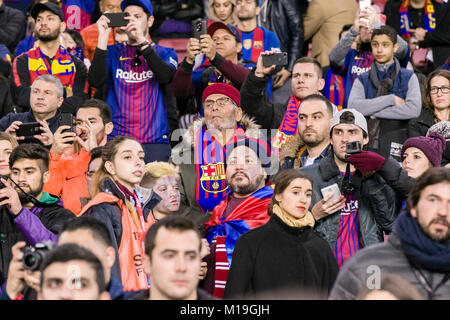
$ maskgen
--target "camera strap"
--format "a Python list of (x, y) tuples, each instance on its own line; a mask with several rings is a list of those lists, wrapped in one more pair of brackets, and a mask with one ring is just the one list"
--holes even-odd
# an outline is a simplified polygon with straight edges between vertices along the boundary
[(52, 207), (55, 205), (42, 202), (37, 199), (33, 196), (27, 193), (13, 180), (9, 177), (5, 176), (3, 176), (4, 179), (12, 182), (26, 197), (27, 201), (31, 202), (34, 206), (41, 207)]

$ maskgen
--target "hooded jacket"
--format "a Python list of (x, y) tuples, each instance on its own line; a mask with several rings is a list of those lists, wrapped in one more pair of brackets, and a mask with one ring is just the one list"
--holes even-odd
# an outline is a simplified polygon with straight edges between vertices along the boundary
[(9, 264), (12, 258), (11, 248), (17, 242), (24, 241), (33, 246), (37, 243), (49, 240), (56, 241), (56, 237), (65, 222), (75, 218), (73, 214), (68, 210), (62, 207), (62, 201), (57, 197), (44, 193), (39, 201), (49, 204), (49, 207), (39, 207), (35, 206), (30, 209), (24, 207), (19, 214), (15, 216), (4, 206), (0, 206), (0, 283), (3, 283), (7, 278)]
[[(196, 200), (196, 190), (197, 176), (196, 167), (194, 159), (195, 157), (194, 140), (195, 134), (202, 126), (206, 125), (205, 119), (202, 118), (195, 121), (188, 129), (183, 136), (183, 141), (181, 142), (172, 149), (172, 155), (170, 162), (178, 166), (180, 170), (180, 178), (181, 182), (179, 186), (181, 195), (181, 203), (179, 212), (183, 215), (193, 220), (197, 225), (202, 236), (204, 232), (204, 224), (211, 218), (210, 214), (204, 213), (202, 211)], [(252, 119), (245, 115), (244, 115), (239, 123), (242, 127), (247, 137), (256, 138), (260, 137), (259, 128)]]

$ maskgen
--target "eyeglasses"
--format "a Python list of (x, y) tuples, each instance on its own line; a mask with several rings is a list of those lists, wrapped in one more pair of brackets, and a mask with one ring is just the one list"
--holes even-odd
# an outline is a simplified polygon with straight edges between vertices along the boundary
[(227, 97), (223, 97), (213, 101), (215, 100), (205, 100), (204, 102), (204, 106), (206, 109), (210, 109), (213, 108), (214, 104), (216, 104), (220, 107), (224, 107), (228, 104), (232, 102), (233, 101), (229, 98)]
[(85, 177), (86, 179), (90, 179), (94, 176), (95, 172), (96, 171), (87, 171), (83, 174), (85, 174)]
[(441, 89), (442, 94), (448, 94), (450, 91), (450, 86), (446, 86), (438, 87), (434, 86), (430, 88), (430, 93), (433, 94), (437, 94)]

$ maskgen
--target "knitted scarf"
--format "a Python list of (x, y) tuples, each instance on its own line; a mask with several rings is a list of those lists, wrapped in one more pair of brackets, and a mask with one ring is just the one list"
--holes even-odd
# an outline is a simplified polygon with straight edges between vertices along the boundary
[[(408, 8), (410, 4), (410, 0), (404, 0), (401, 5), (399, 10), (400, 20), (400, 32), (401, 36), (407, 40), (409, 40), (411, 36), (410, 30), (411, 30)], [(436, 27), (436, 23), (435, 12), (434, 7), (431, 0), (426, 0), (424, 8), (425, 13), (424, 18), (424, 28), (429, 32), (433, 32)]]
[(279, 205), (275, 204), (273, 207), (272, 212), (276, 215), (287, 225), (291, 227), (295, 227), (299, 228), (307, 226), (314, 227), (315, 223), (315, 220), (311, 212), (307, 211), (306, 215), (303, 218), (297, 219), (286, 213)]

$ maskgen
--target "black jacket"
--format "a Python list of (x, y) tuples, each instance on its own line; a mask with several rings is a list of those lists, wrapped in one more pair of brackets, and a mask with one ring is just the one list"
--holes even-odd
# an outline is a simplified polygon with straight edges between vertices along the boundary
[(22, 38), (25, 36), (26, 20), (24, 13), (18, 9), (12, 8), (3, 3), (0, 7), (0, 43), (5, 44), (8, 48), (11, 53), (15, 52), (16, 47)]
[(261, 294), (270, 294), (269, 298), (273, 299), (277, 293), (285, 293), (295, 289), (321, 295), (326, 298), (338, 274), (338, 266), (335, 258), (328, 244), (309, 227), (296, 228), (288, 226), (279, 218), (274, 213), (268, 222), (264, 225), (244, 233), (238, 240), (234, 250), (230, 269), (224, 294), (224, 298), (246, 298), (255, 299)]
[[(19, 230), (14, 220), (18, 216), (13, 216), (6, 207), (2, 206), (0, 208), (0, 283), (3, 283), (7, 278), (9, 263), (11, 261), (12, 257), (11, 247), (17, 242), (22, 241), (26, 241), (25, 235)], [(43, 226), (56, 235), (59, 233), (64, 223), (75, 218), (72, 212), (64, 208), (57, 203), (49, 207), (44, 207), (37, 215)], [(35, 225), (31, 225), (29, 232), (39, 229)]]
[[(355, 185), (355, 192), (358, 202), (359, 236), (360, 244), (362, 248), (376, 243), (383, 242), (383, 232), (390, 233), (398, 213), (398, 209), (396, 205), (397, 196), (395, 192), (386, 182), (379, 173), (375, 173), (367, 178), (363, 178), (359, 172), (355, 170), (352, 181)], [(311, 208), (319, 201), (323, 198), (321, 189), (336, 183), (341, 188), (343, 178), (334, 160), (334, 153), (330, 152), (326, 157), (321, 160), (319, 164), (315, 164), (299, 169), (305, 172), (313, 181), (313, 192), (311, 204)], [(321, 219), (316, 222), (315, 229), (329, 243), (331, 248), (334, 248), (336, 243), (340, 221), (340, 211), (338, 211)]]
[[(418, 118), (412, 119), (408, 122), (407, 131), (408, 138), (413, 137), (422, 136), (426, 136), (427, 132), (431, 126), (435, 125), (434, 117), (433, 113), (427, 108), (423, 107), (421, 113)], [(443, 154), (441, 165), (444, 166), (450, 162), (450, 141), (447, 140), (446, 147)]]
[[(197, 300), (219, 300), (208, 293), (200, 288), (197, 288)], [(129, 300), (148, 300), (150, 296), (150, 294), (149, 290), (141, 290), (134, 296), (128, 299)]]
[(261, 6), (262, 10), (258, 18), (259, 25), (272, 31), (276, 34), (280, 42), (280, 50), (288, 53), (288, 64), (285, 68), (292, 72), (295, 60), (301, 56), (304, 40), (303, 19), (301, 14), (299, 5), (296, 1), (288, 0), (267, 0), (262, 2)]
[[(433, 50), (433, 62), (435, 69), (443, 65), (450, 54), (450, 9), (448, 4), (441, 4), (434, 0), (431, 0), (435, 8), (436, 26), (435, 31), (426, 33), (425, 40), (419, 42), (419, 46), (423, 48), (427, 48), (431, 47)], [(386, 15), (386, 24), (392, 26), (400, 35), (400, 22), (399, 9), (402, 1), (396, 0), (391, 0), (386, 3), (384, 10), (384, 14)]]

